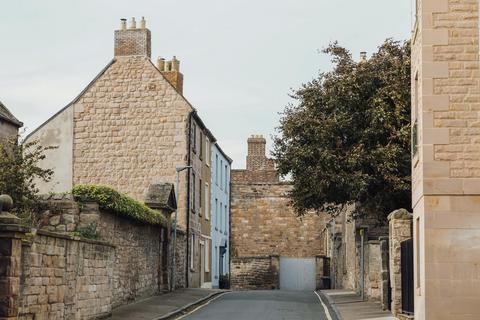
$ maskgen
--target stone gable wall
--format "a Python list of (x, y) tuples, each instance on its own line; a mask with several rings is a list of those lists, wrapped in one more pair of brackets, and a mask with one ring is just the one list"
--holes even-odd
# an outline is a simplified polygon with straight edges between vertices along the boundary
[[(73, 170), (73, 185), (84, 183), (108, 185), (142, 202), (150, 185), (158, 181), (175, 183), (175, 166), (187, 163), (187, 131), (188, 114), (192, 109), (185, 100), (168, 82), (153, 65), (147, 57), (117, 57), (115, 61), (78, 100), (74, 106)], [(178, 199), (179, 227), (186, 229), (186, 185), (185, 175), (181, 174), (179, 193), (185, 196)]]

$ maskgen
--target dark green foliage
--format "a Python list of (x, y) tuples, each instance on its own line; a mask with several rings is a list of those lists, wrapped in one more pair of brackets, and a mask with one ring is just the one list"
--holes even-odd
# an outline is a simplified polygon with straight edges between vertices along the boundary
[(167, 226), (168, 223), (166, 217), (161, 213), (148, 207), (148, 206), (125, 195), (120, 193), (112, 188), (106, 186), (90, 185), (77, 185), (71, 190), (74, 197), (81, 202), (97, 202), (100, 208), (122, 216), (136, 220), (145, 223), (156, 225)]
[(281, 174), (286, 175), (290, 174), (293, 180), (292, 203), (300, 216), (310, 210), (334, 213), (349, 204), (355, 204), (356, 215), (377, 215), (380, 221), (391, 211), (398, 208), (411, 208), (410, 111), (410, 44), (387, 40), (370, 59), (362, 62), (354, 61), (350, 53), (335, 42), (323, 51), (331, 55), (334, 66), (332, 71), (320, 74), (318, 78), (304, 85), (291, 95), (299, 104), (288, 106), (283, 113), (278, 135), (275, 139), (274, 155)]
[(52, 169), (44, 169), (38, 166), (39, 161), (45, 159), (45, 151), (56, 148), (54, 147), (44, 147), (38, 144), (38, 140), (22, 144), (18, 142), (19, 136), (0, 139), (0, 194), (7, 194), (11, 196), (14, 202), (14, 208), (11, 212), (21, 217), (23, 225), (34, 226), (36, 218), (36, 214), (40, 211), (40, 202), (37, 195), (39, 190), (36, 186), (36, 181), (50, 181), (53, 174)]

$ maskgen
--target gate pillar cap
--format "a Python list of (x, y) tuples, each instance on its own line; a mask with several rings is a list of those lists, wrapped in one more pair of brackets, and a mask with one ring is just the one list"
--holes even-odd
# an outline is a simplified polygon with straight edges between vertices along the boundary
[(393, 219), (405, 220), (409, 220), (413, 219), (413, 215), (405, 209), (399, 209), (392, 212), (388, 215), (388, 221), (392, 220)]

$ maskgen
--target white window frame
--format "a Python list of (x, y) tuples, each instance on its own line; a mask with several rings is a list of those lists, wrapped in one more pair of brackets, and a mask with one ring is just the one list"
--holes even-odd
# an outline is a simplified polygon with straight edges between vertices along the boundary
[(210, 166), (210, 157), (211, 159), (210, 150), (210, 142), (207, 136), (205, 138), (205, 150), (206, 148), (205, 155), (205, 161), (207, 166)]
[(223, 224), (223, 204), (224, 203), (220, 202), (220, 208), (219, 217), (220, 215), (219, 228), (220, 232), (222, 232)]
[(218, 187), (219, 172), (218, 171), (219, 162), (218, 164), (218, 154), (216, 154), (215, 161), (215, 182)]
[(209, 200), (209, 184), (207, 183), (205, 183), (205, 188), (204, 192), (205, 200), (205, 206), (204, 204), (205, 210), (205, 218), (206, 220), (210, 220), (210, 214), (209, 209), (210, 211)]
[(223, 190), (223, 160), (220, 160), (220, 179), (219, 186), (220, 184), (220, 189)]
[(227, 204), (225, 204), (224, 207), (224, 232), (227, 233), (228, 229), (228, 225), (227, 216), (228, 218), (227, 209)]
[(218, 210), (218, 200), (216, 197), (215, 202), (215, 212), (214, 210), (215, 219), (214, 224), (215, 222), (215, 229), (218, 230), (218, 213), (219, 215)]
[(207, 239), (206, 239), (204, 248), (205, 254), (204, 265), (205, 263), (205, 272), (210, 272), (210, 259), (209, 261), (210, 241)]
[(195, 234), (192, 234), (191, 241), (190, 258), (190, 269), (194, 271), (195, 270), (194, 267), (195, 248)]

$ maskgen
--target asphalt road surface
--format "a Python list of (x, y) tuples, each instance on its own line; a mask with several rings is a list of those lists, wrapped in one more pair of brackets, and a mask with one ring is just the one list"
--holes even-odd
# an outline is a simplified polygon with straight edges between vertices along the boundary
[(278, 320), (282, 319), (289, 320), (327, 320), (321, 303), (314, 292), (283, 291), (275, 290), (270, 291), (251, 291), (231, 292), (223, 295), (188, 315), (181, 318), (183, 320), (198, 320), (202, 319), (217, 320)]

